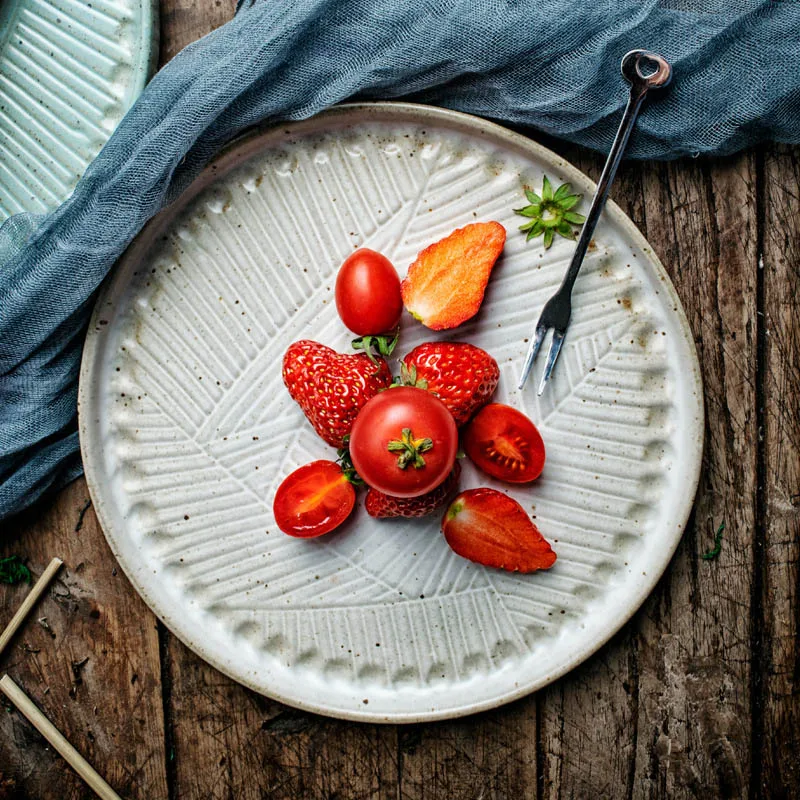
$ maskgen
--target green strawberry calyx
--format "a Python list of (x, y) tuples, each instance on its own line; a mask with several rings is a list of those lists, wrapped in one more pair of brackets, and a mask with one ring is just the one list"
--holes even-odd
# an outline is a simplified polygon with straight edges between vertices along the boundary
[(373, 363), (378, 366), (377, 357), (389, 357), (393, 352), (399, 340), (399, 332), (391, 335), (367, 335), (352, 340), (351, 345), (355, 350), (363, 350)]
[(362, 486), (366, 484), (357, 472), (352, 462), (349, 450), (349, 441), (350, 437), (348, 433), (343, 439), (343, 447), (337, 450), (337, 462), (340, 466), (343, 474), (348, 481), (355, 486)]
[(409, 368), (404, 362), (400, 361), (400, 376), (393, 380), (393, 386), (407, 386), (427, 390), (428, 388), (428, 381), (423, 378), (418, 378), (416, 365), (412, 363)]
[(565, 182), (554, 191), (549, 179), (544, 174), (541, 196), (536, 194), (528, 187), (524, 187), (525, 195), (530, 204), (520, 209), (514, 209), (514, 213), (530, 219), (518, 228), (527, 233), (526, 242), (542, 234), (545, 249), (549, 249), (556, 233), (563, 237), (571, 240), (575, 238), (574, 226), (578, 226), (585, 222), (585, 217), (571, 209), (581, 200), (582, 195), (572, 194), (571, 184)]

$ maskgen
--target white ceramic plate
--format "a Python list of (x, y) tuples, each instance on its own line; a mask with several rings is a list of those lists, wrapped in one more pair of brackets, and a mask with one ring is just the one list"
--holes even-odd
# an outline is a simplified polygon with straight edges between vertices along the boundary
[[(568, 180), (589, 198), (593, 186), (580, 172), (529, 140), (471, 117), (417, 105), (346, 106), (309, 121), (252, 135), (225, 152), (132, 246), (98, 301), (82, 366), (80, 401), (83, 456), (94, 502), (111, 547), (142, 597), (183, 641), (215, 666), (253, 689), (296, 706), (340, 717), (379, 721), (412, 721), (457, 716), (498, 705), (545, 685), (582, 661), (619, 629), (652, 590), (679, 541), (696, 490), (703, 436), (701, 380), (690, 331), (672, 285), (645, 241), (619, 209), (610, 203), (575, 289), (573, 323), (553, 382), (540, 400), (533, 379), (522, 394), (516, 388), (527, 340), (543, 302), (559, 283), (574, 245), (559, 238), (548, 252), (517, 231), (523, 184)], [(345, 529), (317, 540), (296, 540), (278, 532), (270, 510), (274, 491), (285, 474), (310, 460), (335, 456), (315, 434), (281, 383), (280, 360), (290, 342), (308, 336), (345, 351), (351, 337), (337, 319), (332, 288), (337, 267), (356, 246), (382, 250), (403, 274), (420, 249), (467, 222), (493, 219), (503, 222), (510, 236), (479, 315), (449, 335), (487, 348), (502, 366), (497, 399), (522, 409), (538, 424), (549, 451), (545, 473), (533, 486), (505, 488), (529, 510), (559, 555), (553, 570), (525, 576), (484, 569), (453, 554), (439, 532), (439, 515), (423, 521), (374, 521), (360, 507)], [(405, 316), (399, 354), (436, 335)], [(462, 487), (493, 484), (465, 463)]]
[(0, 7), (0, 221), (21, 211), (45, 212), (65, 200), (90, 162), (94, 159), (143, 88), (155, 64), (158, 31), (155, 0), (2, 0)]

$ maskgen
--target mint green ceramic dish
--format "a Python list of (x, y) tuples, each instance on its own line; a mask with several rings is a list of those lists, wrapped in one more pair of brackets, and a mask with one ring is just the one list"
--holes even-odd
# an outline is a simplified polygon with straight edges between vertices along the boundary
[(4, 0), (0, 6), (0, 221), (20, 211), (42, 212), (53, 208), (65, 199), (143, 89), (154, 68), (158, 49), (157, 6), (155, 0)]

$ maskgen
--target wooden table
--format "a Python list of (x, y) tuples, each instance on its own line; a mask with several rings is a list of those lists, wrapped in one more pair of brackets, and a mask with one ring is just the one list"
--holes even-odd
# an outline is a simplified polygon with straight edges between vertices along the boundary
[[(515, 800), (522, 798), (800, 798), (800, 149), (770, 146), (725, 159), (636, 164), (624, 167), (613, 196), (643, 231), (669, 269), (695, 334), (706, 390), (707, 427), (704, 466), (693, 517), (669, 570), (636, 617), (599, 653), (557, 684), (506, 707), (454, 722), (396, 727), (339, 722), (288, 708), (243, 689), (197, 658), (156, 621), (119, 570), (98, 526), (83, 479), (4, 529), (0, 554), (20, 553), (38, 573), (55, 554), (67, 562), (60, 578), (15, 640), (2, 665), (125, 798), (346, 800), (360, 798)], [(69, 799), (90, 797), (88, 790), (17, 713), (0, 713), (0, 797)], [(162, 62), (234, 13), (230, 0), (162, 0)], [(601, 158), (571, 146), (547, 142), (596, 179)], [(4, 587), (0, 592), (4, 620), (25, 595), (25, 587)], [(702, 560), (724, 520), (723, 550), (716, 560)]]

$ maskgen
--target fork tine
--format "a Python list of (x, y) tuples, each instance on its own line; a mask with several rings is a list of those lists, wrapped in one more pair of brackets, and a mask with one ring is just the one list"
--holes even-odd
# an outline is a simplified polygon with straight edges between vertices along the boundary
[(519, 390), (523, 389), (531, 370), (533, 364), (539, 351), (547, 330), (546, 326), (540, 322), (536, 328), (535, 335), (529, 346), (526, 358), (518, 388)]
[(552, 342), (548, 354), (544, 370), (538, 390), (538, 395), (541, 396), (544, 390), (546, 384), (550, 378), (554, 367), (559, 355), (565, 336), (564, 332), (558, 332), (554, 330)]

